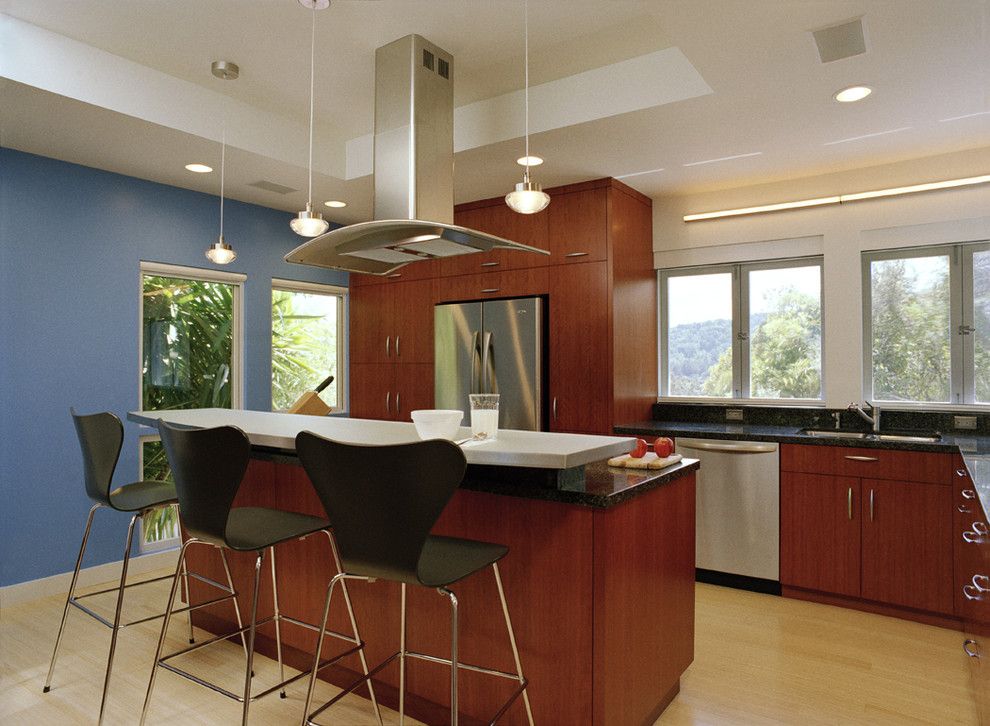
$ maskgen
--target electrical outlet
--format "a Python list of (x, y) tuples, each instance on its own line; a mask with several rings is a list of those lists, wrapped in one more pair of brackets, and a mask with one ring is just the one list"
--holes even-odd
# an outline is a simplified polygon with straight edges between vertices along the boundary
[(963, 416), (957, 415), (953, 417), (953, 426), (955, 429), (974, 430), (977, 428), (977, 416)]
[(726, 421), (742, 422), (744, 419), (744, 413), (743, 409), (739, 408), (728, 408), (725, 413), (725, 417)]

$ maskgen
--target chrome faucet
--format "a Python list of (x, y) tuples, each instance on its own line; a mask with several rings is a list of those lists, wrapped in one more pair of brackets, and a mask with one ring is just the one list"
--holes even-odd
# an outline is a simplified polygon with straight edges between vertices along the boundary
[(879, 432), (880, 428), (880, 419), (881, 411), (876, 405), (866, 401), (866, 405), (870, 407), (870, 414), (866, 413), (860, 405), (854, 402), (849, 404), (847, 410), (856, 414), (871, 426), (874, 433)]

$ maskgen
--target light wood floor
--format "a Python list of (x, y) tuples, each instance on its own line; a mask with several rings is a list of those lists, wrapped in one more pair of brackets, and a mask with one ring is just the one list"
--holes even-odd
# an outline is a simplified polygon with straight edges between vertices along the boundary
[[(657, 723), (661, 726), (760, 724), (977, 724), (960, 633), (870, 614), (698, 584), (696, 658), (682, 680), (682, 691)], [(50, 694), (41, 693), (62, 601), (57, 595), (0, 611), (0, 724), (94, 724), (99, 703), (109, 630), (73, 610)], [(122, 630), (118, 645), (107, 724), (135, 724), (140, 709), (157, 635), (155, 622)], [(239, 721), (239, 704), (167, 672), (159, 672), (149, 723), (159, 724), (226, 724)], [(202, 671), (236, 692), (243, 674), (238, 646), (223, 644), (191, 654)], [(287, 701), (271, 696), (252, 705), (253, 724), (297, 724), (301, 716), (303, 686), (291, 687)], [(353, 696), (329, 713), (324, 723), (376, 724), (366, 700)], [(125, 607), (125, 618), (152, 612), (166, 594), (155, 585), (128, 592), (144, 592)], [(264, 685), (275, 682), (277, 668), (272, 660), (256, 658), (257, 681)], [(186, 641), (184, 615), (174, 621), (166, 648), (179, 649)], [(329, 698), (334, 688), (321, 683), (319, 697)], [(100, 610), (108, 612), (112, 602), (107, 598)]]

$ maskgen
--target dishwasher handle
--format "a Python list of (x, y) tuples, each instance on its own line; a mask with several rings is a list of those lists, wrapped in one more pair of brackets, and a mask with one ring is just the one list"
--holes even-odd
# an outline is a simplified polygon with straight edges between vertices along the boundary
[(745, 454), (762, 453), (773, 453), (777, 451), (777, 445), (774, 443), (758, 444), (722, 444), (695, 442), (688, 444), (678, 442), (677, 447), (685, 449)]

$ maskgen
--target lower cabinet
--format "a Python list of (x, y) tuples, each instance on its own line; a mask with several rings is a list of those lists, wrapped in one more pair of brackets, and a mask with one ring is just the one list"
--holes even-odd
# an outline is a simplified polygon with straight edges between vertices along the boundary
[(433, 364), (361, 364), (355, 363), (350, 366), (350, 416), (357, 418), (410, 421), (410, 411), (434, 406)]

